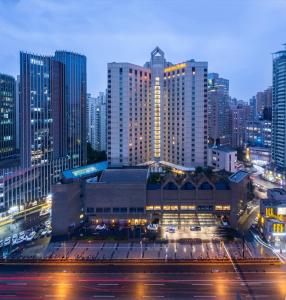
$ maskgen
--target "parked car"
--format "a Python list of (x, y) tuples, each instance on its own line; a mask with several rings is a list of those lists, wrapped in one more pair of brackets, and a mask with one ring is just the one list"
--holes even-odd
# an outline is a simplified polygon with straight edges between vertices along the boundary
[(148, 224), (147, 227), (148, 230), (153, 231), (157, 231), (158, 229), (158, 225), (156, 224)]
[(5, 238), (4, 242), (4, 246), (7, 246), (11, 244), (11, 237), (6, 237), (8, 238)]
[(100, 224), (96, 226), (96, 230), (106, 230), (107, 228), (108, 227), (104, 224)]
[(32, 232), (27, 235), (26, 234), (25, 240), (28, 241), (32, 241), (36, 234), (35, 230), (34, 232), (33, 230)]
[(174, 225), (171, 225), (167, 227), (167, 232), (171, 233), (175, 233), (176, 230)]
[(201, 231), (201, 227), (197, 225), (195, 226), (191, 226), (190, 229), (192, 231)]

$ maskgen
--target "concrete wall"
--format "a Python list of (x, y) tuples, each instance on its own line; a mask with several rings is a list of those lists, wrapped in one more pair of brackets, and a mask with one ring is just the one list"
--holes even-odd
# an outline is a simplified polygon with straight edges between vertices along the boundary
[(75, 227), (78, 227), (80, 223), (80, 218), (81, 210), (83, 205), (81, 195), (81, 182), (75, 182), (68, 184), (57, 184), (52, 186), (53, 201), (52, 206), (52, 232), (53, 236), (59, 236), (68, 234), (70, 225), (75, 223)]

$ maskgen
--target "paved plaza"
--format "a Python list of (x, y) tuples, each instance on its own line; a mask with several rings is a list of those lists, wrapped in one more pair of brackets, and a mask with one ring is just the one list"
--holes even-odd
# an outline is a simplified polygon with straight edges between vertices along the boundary
[[(181, 243), (172, 242), (166, 243), (149, 243), (147, 244), (139, 242), (90, 242), (86, 241), (64, 242), (52, 242), (47, 244), (45, 248), (27, 249), (21, 254), (21, 258), (29, 258), (32, 253), (37, 253), (37, 258), (56, 259), (90, 259), (99, 260), (126, 259), (146, 259), (156, 259), (160, 260), (177, 259), (219, 259), (228, 258), (230, 254), (231, 258), (243, 258), (243, 245), (241, 241), (228, 241), (222, 242), (217, 240), (209, 241), (192, 240)], [(273, 253), (267, 249), (245, 242), (244, 258), (268, 258), (273, 257)]]

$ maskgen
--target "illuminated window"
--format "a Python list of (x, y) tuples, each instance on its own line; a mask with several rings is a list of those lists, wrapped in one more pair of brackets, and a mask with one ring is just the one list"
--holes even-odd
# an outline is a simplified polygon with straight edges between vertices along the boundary
[(179, 209), (184, 210), (196, 210), (196, 206), (194, 205), (183, 205), (179, 207), (181, 208)]
[(161, 210), (161, 206), (154, 206), (154, 210)]
[(153, 210), (154, 208), (154, 206), (146, 206), (145, 209), (147, 211)]

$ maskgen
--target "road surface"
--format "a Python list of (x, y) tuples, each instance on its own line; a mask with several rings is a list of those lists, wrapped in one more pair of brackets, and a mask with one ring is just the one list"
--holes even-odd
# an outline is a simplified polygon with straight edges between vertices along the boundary
[(262, 299), (281, 300), (286, 298), (286, 274), (284, 266), (276, 265), (255, 265), (235, 266), (231, 264), (221, 265), (194, 265), (190, 264), (176, 265), (159, 264), (151, 265), (138, 265), (134, 264), (122, 265), (60, 265), (56, 264), (43, 266), (33, 265), (22, 266), (17, 265), (0, 266), (0, 299), (120, 299), (228, 299)]

